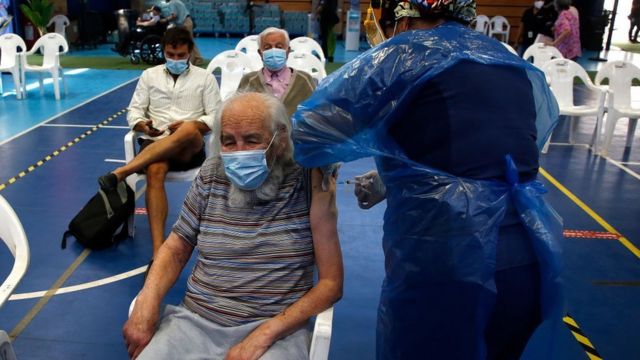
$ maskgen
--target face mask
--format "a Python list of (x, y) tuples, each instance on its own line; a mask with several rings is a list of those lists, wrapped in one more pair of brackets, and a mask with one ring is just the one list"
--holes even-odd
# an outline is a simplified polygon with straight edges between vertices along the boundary
[(286, 61), (286, 50), (282, 49), (274, 48), (269, 50), (263, 51), (263, 61), (266, 68), (271, 71), (276, 71), (280, 70), (285, 67)]
[(189, 66), (188, 61), (188, 59), (177, 60), (173, 60), (168, 58), (167, 57), (165, 66), (170, 73), (174, 75), (179, 75), (185, 71), (188, 67)]
[(543, 7), (544, 3), (544, 1), (535, 1), (534, 3), (534, 7), (537, 9), (541, 9)]
[(223, 162), (226, 175), (234, 185), (243, 190), (254, 190), (264, 183), (270, 171), (267, 164), (266, 157), (266, 153), (275, 139), (277, 132), (275, 133), (266, 150), (256, 150), (240, 151), (221, 153), (221, 157)]

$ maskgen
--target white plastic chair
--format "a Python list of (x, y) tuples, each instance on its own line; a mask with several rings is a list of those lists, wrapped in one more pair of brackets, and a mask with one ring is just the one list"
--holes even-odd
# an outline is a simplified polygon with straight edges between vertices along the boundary
[(261, 69), (263, 66), (262, 58), (258, 52), (259, 47), (258, 44), (259, 35), (250, 35), (245, 37), (239, 41), (235, 48), (236, 51), (244, 52), (250, 58), (254, 71)]
[[(60, 64), (60, 55), (65, 54), (69, 49), (68, 44), (64, 37), (56, 33), (48, 33), (37, 40), (32, 49), (26, 52), (22, 53), (22, 77), (21, 79), (25, 98), (26, 96), (26, 87), (25, 78), (27, 72), (37, 72), (39, 76), (39, 86), (42, 95), (44, 91), (42, 73), (45, 72), (50, 72), (53, 82), (55, 97), (56, 100), (60, 100), (59, 78), (62, 78), (65, 94), (67, 93), (67, 88), (63, 70)], [(41, 66), (28, 64), (27, 60), (27, 56), (34, 54), (40, 48), (43, 55), (43, 63)]]
[[(582, 116), (596, 116), (596, 124), (592, 138), (591, 145), (595, 153), (599, 153), (599, 141), (604, 114), (604, 108), (605, 92), (593, 84), (586, 72), (579, 64), (567, 59), (555, 59), (548, 62), (543, 68), (552, 91), (558, 103), (560, 110), (560, 115), (570, 116), (572, 120)], [(587, 105), (574, 105), (574, 79), (577, 77), (584, 83), (588, 90), (596, 94), (595, 101)], [(572, 121), (569, 140), (573, 144), (575, 130), (574, 121)], [(550, 136), (542, 151), (543, 153), (547, 152), (550, 140)]]
[(488, 34), (490, 21), (489, 17), (485, 15), (478, 15), (474, 21), (473, 20), (472, 24), (475, 23), (474, 30), (484, 34), (486, 35)]
[[(166, 176), (165, 182), (178, 182), (185, 181), (192, 182), (196, 177), (201, 167), (197, 167), (186, 171), (169, 171)], [(124, 142), (125, 159), (128, 164), (136, 155), (136, 141), (140, 133), (131, 130), (125, 135)], [(137, 184), (139, 181), (146, 180), (146, 175), (134, 173), (125, 178), (127, 183), (135, 193), (137, 193)], [(214, 140), (212, 135), (208, 135), (208, 140), (205, 138), (205, 149), (207, 157), (212, 156), (216, 150), (214, 146)], [(129, 219), (128, 227), (129, 235), (133, 237), (135, 233), (135, 212)]]
[(54, 15), (50, 20), (46, 26), (47, 28), (51, 26), (53, 23), (54, 27), (54, 32), (61, 35), (66, 39), (66, 27), (70, 25), (70, 22), (68, 18), (64, 15)]
[[(0, 195), (0, 239), (6, 244), (14, 258), (13, 266), (8, 276), (0, 286), (0, 309), (15, 289), (23, 277), (27, 270), (30, 258), (30, 252), (27, 238), (21, 223), (14, 211), (7, 201)], [(10, 340), (5, 331), (0, 330), (0, 358), (4, 359), (13, 360), (16, 358)]]
[(224, 100), (236, 91), (241, 81), (243, 75), (248, 72), (258, 70), (260, 69), (255, 69), (248, 55), (238, 50), (227, 50), (215, 56), (210, 62), (207, 67), (207, 71), (211, 73), (219, 67), (221, 71), (220, 91), (221, 97)]
[(326, 64), (326, 60), (324, 54), (320, 45), (314, 39), (305, 36), (301, 36), (291, 40), (290, 45), (292, 52), (305, 52), (314, 55), (319, 58), (322, 64)]
[(493, 37), (497, 35), (501, 37), (501, 41), (508, 43), (509, 39), (510, 25), (508, 21), (505, 17), (497, 15), (491, 18), (489, 25), (488, 36)]
[(512, 46), (505, 42), (501, 42), (509, 51), (510, 52), (515, 55), (519, 56), (517, 52)]
[(640, 68), (630, 62), (620, 61), (612, 61), (604, 65), (598, 72), (595, 79), (595, 84), (599, 87), (604, 79), (609, 79), (609, 84), (607, 91), (608, 97), (604, 139), (601, 154), (606, 156), (614, 135), (616, 122), (621, 118), (629, 118), (627, 136), (625, 147), (630, 148), (633, 141), (638, 118), (640, 117), (640, 108), (632, 107), (631, 100), (631, 95), (632, 81), (635, 79), (640, 79)]
[[(333, 307), (330, 307), (316, 316), (310, 349), (309, 360), (327, 360), (329, 352), (332, 333)], [(128, 312), (128, 316), (130, 316), (136, 303), (137, 295), (130, 304)]]
[(286, 65), (289, 67), (298, 70), (306, 72), (316, 79), (319, 82), (327, 76), (326, 71), (322, 62), (316, 57), (308, 53), (302, 52), (293, 52), (289, 54)]
[(559, 50), (555, 47), (546, 45), (543, 43), (534, 43), (526, 49), (523, 55), (523, 59), (528, 61), (531, 57), (535, 66), (542, 69), (547, 62), (554, 59), (562, 59), (563, 57)]
[[(20, 59), (20, 54), (25, 52), (27, 48), (25, 43), (21, 37), (15, 34), (5, 34), (0, 36), (0, 72), (8, 72), (12, 74), (17, 99), (21, 99), (23, 95), (23, 89), (21, 84)], [(2, 81), (0, 76), (0, 96), (4, 93)]]

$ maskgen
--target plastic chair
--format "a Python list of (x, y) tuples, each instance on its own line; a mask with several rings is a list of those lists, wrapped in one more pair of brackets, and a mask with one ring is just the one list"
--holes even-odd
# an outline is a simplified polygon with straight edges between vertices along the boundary
[(523, 55), (523, 59), (528, 61), (531, 57), (535, 66), (542, 69), (547, 62), (554, 59), (563, 59), (562, 55), (558, 49), (552, 46), (545, 45), (544, 43), (534, 43), (526, 49)]
[(474, 19), (475, 25), (474, 30), (482, 33), (486, 35), (488, 34), (490, 21), (489, 17), (485, 15), (478, 15), (475, 20)]
[(62, 36), (66, 39), (66, 27), (70, 25), (70, 22), (68, 18), (64, 15), (54, 15), (50, 20), (46, 26), (47, 28), (51, 26), (52, 25), (54, 25), (54, 32), (61, 35)]
[(258, 44), (259, 35), (250, 35), (245, 37), (239, 41), (235, 48), (236, 51), (244, 52), (250, 58), (254, 71), (261, 69), (263, 66), (262, 58), (258, 52), (259, 47)]
[[(13, 266), (8, 276), (0, 286), (0, 308), (4, 305), (23, 277), (27, 270), (30, 258), (30, 252), (27, 238), (21, 223), (14, 211), (7, 201), (0, 195), (0, 239), (6, 244), (14, 258)], [(5, 331), (0, 330), (0, 358), (4, 359), (15, 360), (15, 355), (10, 340)]]
[[(185, 181), (192, 182), (198, 174), (200, 167), (198, 167), (184, 171), (169, 171), (166, 176), (165, 182), (176, 182)], [(140, 134), (132, 130), (125, 135), (124, 142), (125, 159), (128, 164), (136, 155), (136, 148), (135, 144)], [(134, 173), (126, 178), (127, 184), (133, 189), (134, 193), (137, 193), (137, 184), (139, 181), (146, 180), (146, 175)], [(214, 136), (209, 135), (207, 140), (205, 142), (205, 149), (207, 157), (209, 157), (217, 151), (217, 150), (214, 144)], [(133, 237), (135, 233), (135, 213), (131, 215), (128, 223), (129, 235)]]
[(225, 99), (236, 91), (244, 74), (251, 71), (259, 70), (254, 68), (248, 55), (238, 50), (227, 50), (214, 57), (207, 66), (207, 71), (211, 73), (218, 68), (221, 70), (220, 93), (223, 100)]
[[(604, 114), (604, 110), (605, 92), (593, 84), (586, 72), (579, 64), (567, 59), (555, 59), (548, 62), (543, 69), (560, 109), (560, 115), (570, 116), (573, 120), (579, 117), (586, 116), (596, 116), (596, 124), (591, 143), (594, 152), (598, 153), (599, 149), (599, 140)], [(588, 90), (596, 94), (596, 99), (592, 104), (575, 106), (573, 94), (574, 86), (574, 79), (577, 77), (584, 83)], [(570, 132), (570, 143), (573, 143), (575, 129), (574, 122), (572, 120)], [(542, 150), (543, 154), (547, 152), (551, 136)]]
[(607, 115), (605, 125), (605, 134), (601, 154), (606, 156), (613, 138), (616, 122), (621, 118), (629, 118), (627, 137), (625, 147), (631, 148), (638, 119), (640, 116), (640, 108), (634, 108), (631, 104), (631, 91), (633, 79), (640, 79), (640, 68), (630, 62), (620, 61), (612, 61), (604, 65), (598, 72), (595, 79), (595, 84), (599, 87), (604, 79), (609, 79), (609, 84), (607, 91), (608, 96), (607, 105)]
[(303, 71), (309, 73), (313, 77), (319, 82), (327, 76), (326, 71), (322, 62), (315, 56), (308, 53), (302, 52), (291, 52), (287, 60), (287, 66), (297, 70)]
[[(316, 316), (310, 349), (310, 353), (309, 360), (327, 360), (329, 352), (332, 333), (333, 307), (330, 307)], [(136, 303), (137, 295), (130, 304), (128, 312), (128, 316), (130, 316)]]
[(497, 15), (491, 18), (489, 25), (488, 36), (493, 37), (498, 34), (501, 38), (501, 41), (508, 43), (509, 39), (510, 25), (508, 21), (505, 17)]
[[(25, 43), (21, 37), (15, 34), (5, 34), (0, 36), (0, 72), (10, 72), (12, 75), (17, 99), (21, 99), (23, 95), (23, 89), (21, 84), (20, 59), (20, 54), (25, 52), (27, 48)], [(0, 78), (0, 95), (4, 92), (1, 77)]]
[(518, 52), (510, 45), (509, 44), (505, 42), (501, 42), (505, 47), (506, 48), (513, 54), (519, 56)]
[[(27, 72), (37, 72), (39, 76), (39, 86), (42, 95), (44, 91), (42, 73), (47, 72), (51, 73), (54, 89), (55, 99), (60, 101), (59, 78), (62, 78), (65, 94), (67, 93), (67, 88), (63, 70), (60, 64), (59, 56), (66, 53), (69, 49), (68, 44), (64, 37), (56, 33), (48, 33), (37, 40), (32, 49), (26, 52), (22, 53), (22, 82), (24, 94), (26, 98), (26, 89), (25, 76)], [(29, 65), (26, 57), (33, 54), (40, 49), (43, 56), (43, 63), (41, 66), (35, 65)]]
[(291, 40), (290, 45), (292, 52), (305, 52), (314, 55), (319, 58), (322, 64), (326, 64), (326, 60), (324, 54), (320, 45), (313, 39), (305, 36), (301, 36)]

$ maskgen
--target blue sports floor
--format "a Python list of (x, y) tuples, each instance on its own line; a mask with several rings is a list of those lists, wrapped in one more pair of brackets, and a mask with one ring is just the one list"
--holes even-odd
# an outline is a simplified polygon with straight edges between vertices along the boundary
[[(124, 158), (123, 137), (127, 131), (124, 111), (133, 92), (139, 72), (67, 69), (69, 93), (59, 102), (54, 101), (50, 84), (41, 96), (36, 85), (30, 90), (26, 101), (18, 101), (13, 94), (0, 97), (0, 195), (7, 199), (20, 217), (30, 242), (31, 262), (28, 272), (12, 297), (0, 311), (0, 328), (15, 335), (14, 347), (19, 359), (127, 359), (121, 333), (130, 302), (143, 284), (142, 274), (151, 254), (151, 243), (144, 211), (144, 199), (139, 197), (136, 236), (123, 242), (117, 247), (98, 252), (85, 250), (72, 240), (65, 251), (60, 249), (60, 241), (69, 221), (97, 189), (97, 177), (118, 166)], [(554, 324), (555, 346), (549, 355), (537, 345), (549, 329), (542, 329), (530, 342), (524, 359), (640, 359), (640, 210), (640, 141), (637, 134), (632, 150), (624, 150), (626, 120), (620, 120), (609, 158), (595, 157), (586, 146), (594, 124), (594, 118), (584, 118), (578, 124), (577, 145), (567, 145), (568, 121), (563, 121), (555, 131), (549, 152), (541, 157), (541, 179), (549, 190), (548, 199), (564, 219), (568, 232), (564, 242), (565, 275), (567, 306), (577, 337), (565, 323)], [(367, 211), (358, 209), (351, 185), (342, 184), (338, 186), (339, 230), (345, 265), (344, 297), (335, 307), (330, 359), (373, 359), (375, 351), (375, 328), (377, 301), (383, 276), (383, 260), (381, 244), (384, 203)], [(237, 39), (198, 38), (198, 43), (206, 58), (233, 47)], [(188, 183), (171, 183), (167, 186), (170, 205), (168, 228), (176, 217)], [(343, 165), (339, 181), (369, 171), (374, 165), (370, 158)], [(179, 303), (190, 265), (166, 299), (170, 303)], [(12, 260), (7, 248), (0, 247), (0, 279), (8, 274)], [(336, 56), (338, 62), (349, 60), (356, 53), (346, 53), (341, 48)], [(11, 89), (11, 81), (3, 74), (5, 89)], [(77, 142), (72, 141), (88, 130), (93, 132)], [(91, 51), (109, 53), (102, 47)], [(584, 65), (597, 68), (596, 62)]]

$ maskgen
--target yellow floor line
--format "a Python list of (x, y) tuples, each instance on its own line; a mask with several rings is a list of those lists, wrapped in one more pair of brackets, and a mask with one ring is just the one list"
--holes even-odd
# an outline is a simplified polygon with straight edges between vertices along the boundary
[(11, 340), (15, 340), (29, 324), (42, 309), (55, 293), (68, 279), (78, 267), (92, 251), (86, 248), (65, 271), (55, 282), (42, 298), (38, 301), (9, 334)]
[(575, 195), (572, 193), (557, 180), (541, 167), (539, 170), (544, 177), (563, 193), (584, 211), (606, 230), (611, 233), (620, 235), (618, 241), (637, 257), (640, 258), (640, 249), (639, 249), (612, 226), (608, 223), (600, 216)]

